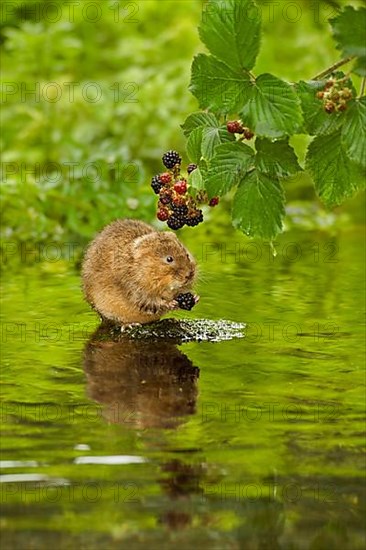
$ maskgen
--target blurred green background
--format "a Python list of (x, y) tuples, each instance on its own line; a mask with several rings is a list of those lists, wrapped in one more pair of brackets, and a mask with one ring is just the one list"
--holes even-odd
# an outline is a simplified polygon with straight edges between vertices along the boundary
[[(1, 35), (3, 68), (2, 153), (2, 236), (6, 241), (35, 243), (60, 242), (71, 238), (83, 244), (104, 225), (116, 217), (132, 216), (152, 221), (155, 215), (155, 199), (149, 185), (151, 176), (162, 168), (160, 159), (164, 151), (172, 147), (184, 153), (184, 140), (180, 125), (189, 113), (198, 109), (196, 101), (188, 90), (191, 60), (196, 52), (204, 50), (196, 32), (204, 2), (197, 0), (146, 0), (134, 2), (103, 0), (67, 4), (61, 0), (27, 0), (27, 2), (3, 2)], [(344, 5), (364, 6), (365, 1), (289, 2), (270, 2), (262, 0), (260, 4), (264, 31), (263, 44), (255, 72), (270, 72), (290, 80), (307, 79), (339, 59), (327, 21)], [(309, 178), (305, 175), (288, 181), (287, 194), (290, 200), (317, 201)], [(359, 217), (363, 206), (358, 198), (346, 206), (346, 211)], [(224, 223), (230, 224), (228, 202), (214, 212)], [(307, 142), (303, 136), (292, 139), (301, 158)], [(308, 218), (315, 215), (311, 209)]]

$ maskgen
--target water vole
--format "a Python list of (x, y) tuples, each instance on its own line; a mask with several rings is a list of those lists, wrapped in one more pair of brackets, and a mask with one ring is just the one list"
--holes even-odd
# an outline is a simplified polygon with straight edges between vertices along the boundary
[(89, 246), (84, 257), (82, 268), (83, 289), (86, 299), (103, 318), (120, 324), (145, 323), (155, 321), (170, 310), (177, 309), (178, 305), (175, 299), (178, 294), (190, 290), (196, 274), (196, 264), (192, 256), (172, 232), (160, 232), (151, 226), (138, 220), (125, 219), (113, 222), (104, 228), (95, 238)]

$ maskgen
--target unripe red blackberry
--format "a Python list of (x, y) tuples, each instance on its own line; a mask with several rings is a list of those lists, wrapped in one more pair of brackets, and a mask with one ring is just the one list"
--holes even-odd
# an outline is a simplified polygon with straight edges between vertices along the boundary
[(187, 168), (187, 170), (188, 174), (189, 174), (195, 170), (196, 168), (197, 170), (197, 164), (193, 163), (190, 163)]
[(352, 90), (346, 87), (347, 88), (345, 88), (339, 92), (341, 96), (344, 100), (348, 100), (352, 99), (353, 95)]
[(194, 297), (191, 293), (181, 293), (183, 294), (179, 294), (176, 298), (177, 303), (178, 302), (180, 308), (186, 310), (190, 310), (195, 306), (196, 302), (195, 298)]
[(339, 112), (345, 112), (343, 111), (347, 110), (347, 104), (342, 102), (343, 103), (341, 103), (336, 107), (336, 111)]
[(164, 154), (162, 158), (163, 163), (166, 168), (171, 169), (175, 166), (181, 163), (181, 158), (178, 152), (173, 150), (170, 150)]
[(330, 114), (334, 112), (335, 110), (335, 106), (333, 102), (329, 101), (328, 100), (325, 104), (324, 108), (327, 113)]
[(170, 183), (172, 179), (172, 175), (167, 172), (163, 172), (165, 173), (160, 174), (160, 181), (165, 185)]
[(240, 121), (228, 121), (226, 125), (228, 132), (233, 133), (239, 133), (239, 134), (243, 133), (244, 129)]
[(156, 175), (152, 178), (151, 182), (151, 186), (153, 190), (158, 195), (163, 186), (163, 184), (160, 179), (160, 175)]
[(209, 206), (212, 207), (216, 206), (219, 202), (219, 197), (213, 197), (209, 202)]
[(254, 134), (249, 128), (245, 127), (243, 131), (244, 137), (245, 139), (250, 140), (254, 137)]
[(164, 208), (160, 208), (157, 213), (157, 219), (158, 219), (163, 222), (168, 220), (170, 215), (168, 209)]
[(172, 199), (173, 194), (171, 190), (169, 189), (164, 188), (160, 190), (159, 197), (160, 202), (164, 205), (170, 204)]
[(174, 189), (176, 192), (177, 193), (181, 195), (185, 194), (187, 190), (187, 183), (184, 179), (177, 181), (174, 185)]

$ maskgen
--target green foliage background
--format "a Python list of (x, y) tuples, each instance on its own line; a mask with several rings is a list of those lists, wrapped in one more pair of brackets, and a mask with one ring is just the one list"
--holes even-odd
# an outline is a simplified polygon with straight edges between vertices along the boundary
[[(14, 10), (4, 19), (1, 33), (3, 70), (2, 151), (2, 238), (30, 242), (61, 241), (73, 237), (83, 242), (113, 218), (127, 216), (139, 217), (151, 221), (155, 214), (155, 199), (149, 187), (150, 177), (161, 168), (160, 155), (170, 147), (184, 152), (185, 139), (180, 126), (188, 114), (197, 110), (197, 103), (188, 90), (191, 62), (194, 55), (202, 50), (197, 30), (203, 4), (197, 0), (171, 1), (148, 0), (132, 2), (132, 8), (126, 8), (128, 3), (105, 0), (98, 0), (102, 15), (99, 21), (92, 22), (83, 17), (82, 6), (75, 8), (73, 22), (64, 6), (59, 21), (47, 2), (29, 0), (23, 10)], [(329, 31), (328, 18), (335, 16), (339, 7), (364, 5), (364, 1), (311, 3), (299, 0), (302, 15), (299, 21), (291, 23), (282, 16), (282, 3), (273, 3), (272, 18), (269, 2), (262, 2), (264, 38), (256, 67), (258, 73), (268, 71), (288, 80), (307, 79), (340, 58)], [(286, 192), (290, 199), (317, 200), (306, 174), (289, 181)], [(86, 100), (82, 93), (90, 83), (96, 83), (103, 92), (96, 103)], [(61, 99), (53, 98), (51, 82), (57, 83), (62, 91)], [(21, 89), (34, 90), (37, 85), (40, 91), (39, 95), (23, 94)], [(305, 149), (307, 139), (297, 136), (297, 145)], [(223, 216), (230, 206), (224, 204), (216, 216)], [(74, 83), (74, 100), (70, 102), (70, 83)], [(49, 99), (42, 97), (42, 90), (49, 90)], [(36, 9), (48, 16), (38, 18)]]

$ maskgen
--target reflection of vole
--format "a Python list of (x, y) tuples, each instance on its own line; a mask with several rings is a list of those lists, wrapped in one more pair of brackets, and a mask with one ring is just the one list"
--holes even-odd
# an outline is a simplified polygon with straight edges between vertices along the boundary
[(127, 338), (115, 341), (111, 340), (107, 327), (101, 326), (91, 338), (85, 348), (84, 357), (84, 369), (86, 374), (88, 395), (103, 406), (103, 415), (109, 422), (128, 425), (132, 427), (159, 427), (174, 428), (182, 422), (185, 416), (195, 413), (198, 390), (197, 385), (199, 370), (174, 344), (167, 342), (132, 341)]
[(158, 232), (152, 227), (138, 220), (126, 219), (115, 221), (103, 229), (96, 237), (87, 250), (82, 269), (83, 287), (86, 299), (100, 314), (103, 318), (119, 323), (145, 323), (157, 320), (164, 314), (179, 307), (175, 299), (177, 295), (190, 289), (195, 277), (196, 265), (194, 259), (172, 232)]

